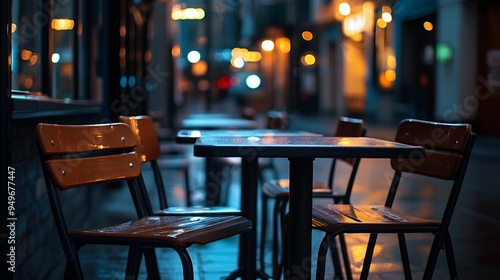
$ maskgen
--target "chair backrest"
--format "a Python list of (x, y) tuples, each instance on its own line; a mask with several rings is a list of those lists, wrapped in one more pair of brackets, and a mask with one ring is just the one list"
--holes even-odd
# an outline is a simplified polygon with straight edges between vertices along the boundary
[[(136, 149), (142, 162), (145, 163), (150, 163), (152, 168), (156, 187), (157, 187), (159, 203), (162, 210), (168, 207), (168, 201), (166, 195), (161, 171), (157, 162), (161, 153), (160, 145), (153, 120), (150, 116), (144, 115), (139, 116), (120, 116), (119, 120), (129, 125), (130, 125), (138, 143)], [(142, 177), (139, 182), (143, 183)]]
[[(90, 184), (102, 183), (120, 180), (132, 179), (138, 176), (140, 172), (140, 163), (134, 148), (137, 143), (135, 137), (132, 133), (129, 126), (121, 123), (98, 125), (62, 125), (41, 123), (37, 125), (37, 136), (44, 169), (48, 172), (49, 177), (56, 187), (62, 190)], [(115, 152), (111, 155), (101, 156), (92, 152)]]
[(361, 137), (365, 135), (366, 131), (363, 119), (355, 118), (351, 118), (342, 116), (338, 119), (335, 134), (336, 137)]
[[(366, 130), (363, 119), (346, 117), (342, 116), (337, 120), (335, 135), (333, 136), (338, 137), (364, 137), (366, 134)], [(340, 158), (343, 160), (352, 165), (355, 163), (356, 159), (352, 158)]]
[[(362, 137), (366, 135), (366, 130), (363, 119), (356, 118), (352, 118), (341, 116), (337, 121), (335, 134), (334, 137)], [(342, 198), (338, 197), (339, 198), (335, 197), (335, 203), (349, 203), (352, 190), (359, 165), (361, 158), (338, 158), (338, 160), (341, 160), (351, 165), (351, 172), (349, 178), (349, 180)], [(328, 183), (329, 188), (333, 190), (334, 182), (334, 177), (336, 165), (337, 158), (333, 158), (332, 161), (329, 172)]]
[[(103, 183), (122, 181), (127, 181), (132, 191), (136, 191), (136, 180), (139, 176), (141, 171), (141, 163), (134, 149), (137, 142), (129, 126), (122, 123), (118, 123), (91, 125), (62, 125), (41, 123), (36, 126), (37, 138), (42, 167), (48, 194), (57, 229), (59, 234), (64, 252), (68, 260), (75, 255), (74, 248), (71, 244), (57, 189), (61, 190)], [(144, 213), (142, 201), (134, 200), (138, 213)]]
[(449, 196), (442, 221), (447, 229), (454, 210), (463, 181), (475, 137), (470, 124), (456, 124), (433, 122), (411, 119), (406, 119), (400, 122), (395, 139), (398, 142), (406, 144), (422, 146), (425, 148), (425, 154), (416, 154), (409, 159), (397, 158), (391, 160), (391, 165), (395, 173), (386, 202), (386, 206), (392, 206), (397, 189), (402, 173), (413, 173), (440, 179), (449, 180), (454, 181)]
[(141, 116), (120, 116), (119, 120), (129, 125), (132, 129), (137, 141), (136, 151), (141, 159), (142, 162), (146, 162), (155, 161), (159, 159), (161, 153), (159, 140), (156, 131), (153, 120), (150, 116), (143, 115)]
[(266, 128), (270, 129), (283, 130), (287, 130), (289, 126), (290, 120), (286, 112), (279, 111), (275, 110), (270, 110), (272, 111), (267, 112), (267, 119)]

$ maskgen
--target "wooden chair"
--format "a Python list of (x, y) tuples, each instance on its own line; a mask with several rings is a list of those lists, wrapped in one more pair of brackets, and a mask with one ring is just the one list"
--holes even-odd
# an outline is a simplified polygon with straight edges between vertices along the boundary
[[(417, 155), (409, 159), (396, 158), (391, 160), (391, 165), (395, 172), (384, 205), (345, 205), (341, 204), (313, 206), (313, 213), (312, 228), (324, 231), (325, 235), (320, 246), (318, 254), (317, 279), (323, 279), (325, 270), (324, 257), (333, 238), (344, 233), (370, 233), (370, 236), (360, 278), (367, 279), (376, 241), (377, 234), (388, 233), (397, 234), (400, 248), (405, 279), (411, 279), (411, 274), (405, 238), (405, 233), (432, 233), (434, 237), (424, 273), (423, 279), (431, 279), (440, 250), (444, 248), (447, 258), (451, 279), (457, 279), (456, 263), (454, 259), (450, 234), (448, 229), (460, 191), (466, 171), (475, 136), (469, 124), (453, 124), (407, 119), (401, 122), (397, 131), (395, 141), (406, 144), (423, 146), (426, 150), (424, 155)], [(431, 220), (413, 216), (407, 213), (403, 213), (392, 208), (401, 176), (406, 173), (418, 174), (439, 180), (450, 180), (452, 184), (444, 212), (439, 220)], [(348, 273), (347, 278), (353, 278)], [(407, 178), (405, 182), (411, 179)]]
[(189, 205), (185, 207), (180, 206), (168, 207), (168, 202), (166, 198), (165, 190), (160, 168), (158, 166), (158, 161), (169, 160), (160, 158), (160, 144), (154, 126), (152, 118), (143, 114), (142, 116), (120, 116), (119, 119), (131, 127), (138, 143), (136, 150), (140, 158), (143, 163), (150, 163), (153, 171), (156, 188), (157, 186), (160, 202), (160, 210), (156, 211), (155, 215), (234, 215), (241, 215), (241, 210), (228, 206), (195, 206)]
[[(126, 275), (136, 277), (141, 257), (144, 252), (148, 274), (151, 279), (159, 279), (159, 273), (153, 248), (171, 248), (177, 252), (182, 262), (184, 279), (193, 279), (193, 267), (187, 248), (193, 244), (204, 244), (248, 231), (251, 227), (251, 222), (240, 216), (213, 216), (209, 217), (189, 216), (151, 216), (151, 208), (146, 191), (138, 182), (141, 172), (141, 162), (134, 149), (137, 143), (135, 136), (128, 125), (120, 123), (89, 125), (61, 125), (40, 123), (36, 129), (41, 161), (50, 203), (66, 260), (65, 278), (83, 279), (83, 273), (79, 262), (78, 251), (81, 246), (92, 244), (101, 244), (129, 246), (129, 257)], [(60, 201), (59, 196), (60, 191), (92, 185), (100, 185), (104, 187), (111, 182), (126, 182), (133, 196), (138, 219), (97, 229), (81, 229), (71, 230), (67, 228), (66, 220), (71, 218), (64, 215), (61, 202), (71, 203), (71, 201)]]
[[(263, 186), (262, 199), (263, 203), (262, 208), (262, 224), (260, 250), (260, 264), (262, 271), (264, 268), (264, 261), (265, 239), (267, 231), (267, 207), (269, 199), (274, 199), (274, 204), (272, 218), (273, 235), (272, 250), (273, 278), (279, 280), (281, 273), (283, 260), (279, 260), (278, 246), (280, 237), (279, 239), (278, 227), (283, 233), (286, 211), (289, 198), (289, 179), (279, 179), (266, 182)], [(351, 194), (360, 161), (360, 159), (342, 158), (332, 160), (329, 172), (328, 182), (318, 181), (313, 181), (313, 198), (332, 198), (334, 203), (349, 203)], [(335, 136), (342, 137), (362, 137), (367, 133), (362, 119), (344, 117), (340, 117), (336, 125), (336, 131)], [(341, 161), (351, 169), (347, 186), (334, 185), (334, 182), (337, 160)], [(347, 255), (344, 244), (343, 238), (341, 235), (341, 245), (345, 252), (344, 259)], [(335, 267), (339, 268), (340, 264), (337, 261), (339, 256), (334, 256)], [(280, 226), (278, 226), (278, 221), (281, 221)]]

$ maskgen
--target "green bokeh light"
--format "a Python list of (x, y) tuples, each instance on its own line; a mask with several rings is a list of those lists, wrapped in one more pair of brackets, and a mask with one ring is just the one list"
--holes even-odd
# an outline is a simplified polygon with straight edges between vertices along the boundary
[(450, 62), (453, 56), (453, 52), (450, 45), (445, 43), (438, 43), (436, 47), (436, 58), (438, 62), (442, 63), (446, 63)]

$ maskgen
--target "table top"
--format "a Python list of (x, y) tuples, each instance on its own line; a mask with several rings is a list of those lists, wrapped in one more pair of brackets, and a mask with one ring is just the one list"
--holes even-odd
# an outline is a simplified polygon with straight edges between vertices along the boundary
[(280, 136), (266, 137), (251, 136), (247, 137), (201, 137), (194, 143), (194, 156), (213, 157), (282, 157), (291, 158), (298, 157), (305, 158), (309, 157), (316, 158), (350, 157), (369, 158), (385, 158), (412, 157), (421, 158), (424, 154), (424, 148), (419, 146), (412, 146), (390, 141), (367, 137), (322, 137), (306, 136), (284, 137)]
[(258, 126), (258, 122), (240, 118), (223, 117), (205, 118), (200, 118), (196, 117), (194, 118), (189, 118), (183, 119), (181, 124), (182, 128), (189, 129), (242, 129), (257, 128)]
[(309, 132), (303, 131), (287, 131), (272, 129), (244, 129), (240, 130), (181, 130), (177, 133), (176, 140), (177, 143), (187, 143), (194, 144), (198, 138), (203, 137), (248, 137), (253, 136), (257, 137), (282, 136), (290, 137), (301, 136), (321, 136), (321, 134), (317, 134)]

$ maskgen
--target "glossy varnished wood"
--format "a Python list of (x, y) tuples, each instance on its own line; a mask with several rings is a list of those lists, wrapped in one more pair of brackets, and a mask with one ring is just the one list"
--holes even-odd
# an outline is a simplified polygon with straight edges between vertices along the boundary
[[(194, 243), (204, 244), (251, 230), (251, 222), (241, 216), (199, 217), (152, 216), (152, 209), (141, 175), (141, 161), (134, 149), (138, 142), (129, 125), (121, 122), (111, 124), (83, 125), (38, 124), (37, 129), (40, 156), (48, 194), (59, 235), (67, 261), (65, 278), (84, 279), (78, 259), (78, 247), (87, 244), (114, 244), (130, 246), (130, 257), (126, 272), (136, 276), (141, 254), (144, 252), (145, 262), (148, 269), (148, 276), (152, 279), (160, 278), (158, 271), (155, 254), (150, 247), (169, 247), (176, 251), (183, 265), (183, 278), (194, 279), (191, 260), (186, 248)], [(61, 201), (56, 187), (62, 190), (77, 187), (81, 187), (115, 181), (127, 182), (132, 195), (134, 204), (139, 219), (116, 225), (96, 229), (76, 230), (68, 235), (67, 220), (60, 202), (71, 203), (71, 201)]]
[(84, 126), (76, 125), (68, 125), (46, 124), (42, 123), (37, 125), (36, 129), (39, 145), (45, 155), (62, 154), (80, 153), (100, 150), (102, 151), (114, 149), (133, 148), (137, 145), (136, 139), (128, 125), (121, 123), (88, 125)]
[(312, 222), (313, 228), (322, 230), (328, 232), (334, 231), (338, 228), (348, 226), (351, 230), (343, 231), (347, 233), (350, 232), (362, 233), (364, 228), (369, 232), (377, 232), (373, 227), (378, 229), (378, 233), (387, 232), (397, 233), (401, 231), (398, 226), (405, 228), (405, 232), (429, 232), (430, 228), (438, 229), (441, 221), (424, 219), (402, 213), (391, 208), (380, 205), (368, 205), (326, 204), (324, 205), (318, 205), (314, 206), (313, 217)]
[(452, 179), (454, 178), (462, 160), (462, 154), (466, 148), (468, 140), (472, 131), (471, 124), (447, 124), (435, 122), (408, 120), (401, 123), (396, 135), (396, 141), (412, 145), (420, 145), (426, 147), (425, 157), (416, 158), (391, 160), (391, 165), (393, 169), (430, 176), (443, 179)]
[(137, 138), (138, 146), (137, 144), (136, 150), (141, 158), (142, 161), (145, 162), (154, 160), (158, 160), (161, 154), (160, 145), (154, 124), (152, 120), (149, 116), (120, 116), (119, 120), (129, 125)]
[[(429, 149), (438, 150), (442, 149), (451, 151), (462, 152), (465, 150), (472, 128), (470, 124), (449, 124), (410, 119), (401, 123), (396, 134), (395, 141), (406, 144), (424, 146)], [(432, 126), (432, 130), (428, 128)]]
[(89, 184), (103, 183), (137, 178), (141, 171), (139, 158), (135, 152), (121, 154), (86, 158), (56, 159), (46, 161), (49, 171), (57, 187), (61, 189), (67, 189)]
[(139, 241), (142, 246), (149, 246), (168, 245), (169, 242), (185, 248), (195, 244), (203, 245), (218, 240), (235, 235), (248, 230), (251, 228), (251, 222), (240, 216), (150, 216), (116, 225), (92, 230), (84, 230), (72, 231), (70, 234), (74, 240), (91, 238), (97, 240), (107, 241), (112, 244), (120, 244), (127, 245), (131, 242)]

